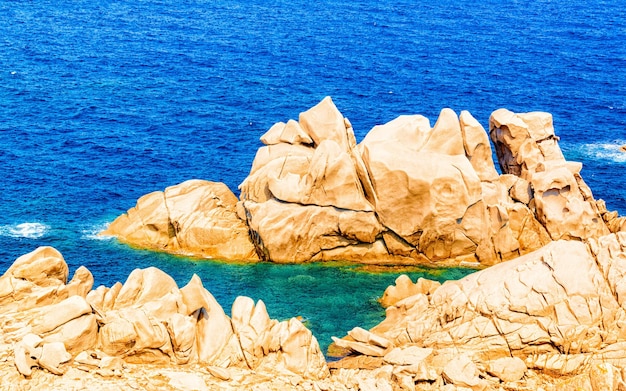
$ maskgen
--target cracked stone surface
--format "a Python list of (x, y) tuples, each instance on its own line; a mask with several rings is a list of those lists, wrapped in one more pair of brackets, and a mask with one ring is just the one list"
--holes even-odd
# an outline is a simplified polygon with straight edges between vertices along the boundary
[[(602, 200), (596, 200), (580, 174), (582, 167), (580, 163), (566, 161), (560, 149), (550, 113), (514, 113), (502, 108), (493, 112), (489, 120), (489, 134), (467, 110), (458, 115), (450, 109), (443, 109), (434, 126), (422, 115), (405, 115), (375, 127), (357, 144), (351, 124), (328, 97), (314, 107), (300, 114), (299, 119), (276, 123), (260, 139), (264, 145), (257, 152), (248, 176), (240, 185), (240, 201), (222, 184), (193, 180), (141, 197), (136, 206), (114, 221), (105, 233), (137, 246), (202, 257), (296, 263), (337, 259), (374, 264), (419, 264), (487, 266), (519, 257), (558, 239), (586, 240), (626, 229), (626, 219), (608, 211)], [(489, 138), (494, 144), (502, 175), (495, 170)]]

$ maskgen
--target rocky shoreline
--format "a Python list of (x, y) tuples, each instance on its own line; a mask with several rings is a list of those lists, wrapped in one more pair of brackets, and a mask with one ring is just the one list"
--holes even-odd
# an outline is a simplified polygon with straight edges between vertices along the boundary
[(386, 264), (475, 264), (484, 268), (457, 281), (438, 282), (400, 277), (382, 295), (381, 302), (386, 308), (386, 320), (369, 330), (356, 327), (346, 335), (333, 338), (337, 361), (326, 361), (315, 337), (296, 317), (282, 322), (271, 318), (263, 302), (240, 296), (233, 302), (230, 318), (196, 275), (182, 289), (165, 273), (155, 267), (134, 270), (125, 282), (93, 289), (93, 276), (84, 266), (76, 270), (72, 279), (62, 255), (52, 247), (42, 247), (18, 258), (0, 279), (0, 390), (52, 389), (245, 390), (626, 390), (626, 221), (594, 198), (580, 175), (581, 164), (564, 161), (549, 113), (515, 114), (502, 108), (490, 116), (490, 133), (503, 174), (495, 171), (486, 131), (468, 114), (443, 110), (433, 129), (422, 116), (404, 116), (372, 130), (357, 146), (350, 125), (328, 98), (293, 121), (277, 124), (265, 134), (248, 178), (242, 183), (240, 201), (224, 184), (194, 180), (143, 197), (104, 232), (137, 246), (176, 253), (246, 261), (307, 262), (335, 259)]

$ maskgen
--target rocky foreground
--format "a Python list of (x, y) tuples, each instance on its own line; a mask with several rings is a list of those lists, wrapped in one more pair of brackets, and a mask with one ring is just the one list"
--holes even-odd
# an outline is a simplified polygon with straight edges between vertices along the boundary
[(337, 109), (329, 97), (300, 115), (299, 119), (276, 123), (260, 140), (266, 145), (258, 150), (249, 174), (240, 186), (240, 200), (222, 183), (193, 180), (141, 197), (135, 206), (116, 219), (104, 233), (136, 246), (194, 256), (247, 261), (304, 262), (340, 259), (365, 263), (487, 266), (519, 257), (559, 239), (588, 240), (626, 229), (626, 221), (614, 212), (608, 212), (603, 201), (595, 199), (580, 173), (582, 164), (566, 161), (558, 145), (550, 114), (540, 112), (516, 114), (504, 109), (496, 110), (489, 119), (489, 135), (495, 147), (502, 174), (496, 172), (487, 131), (465, 110), (458, 117), (451, 109), (443, 109), (433, 128), (427, 118), (419, 115), (401, 116), (385, 125), (375, 126), (358, 145), (351, 124)]
[(68, 283), (69, 268), (57, 250), (45, 246), (21, 257), (0, 278), (0, 390), (33, 390), (37, 389), (238, 390), (626, 390), (626, 221), (593, 196), (580, 174), (581, 165), (564, 160), (548, 113), (516, 114), (501, 108), (490, 116), (490, 134), (503, 174), (496, 172), (486, 132), (470, 114), (444, 110), (433, 128), (423, 116), (405, 116), (373, 129), (357, 146), (350, 124), (328, 98), (293, 121), (277, 124), (265, 134), (249, 175), (241, 185), (240, 201), (224, 184), (194, 180), (143, 197), (104, 232), (136, 246), (197, 256), (250, 261), (301, 262), (337, 259), (376, 263), (493, 265), (457, 281), (440, 283), (401, 276), (382, 295), (381, 302), (387, 309), (385, 320), (369, 331), (357, 327), (342, 338), (334, 338), (332, 352), (339, 360), (327, 362), (314, 335), (295, 318), (285, 321), (271, 319), (263, 303), (243, 297), (236, 298), (229, 317), (196, 275), (180, 289), (171, 277), (155, 268), (133, 271), (125, 283), (93, 289), (93, 275), (82, 266)]
[(404, 276), (382, 296), (387, 309), (386, 320), (369, 331), (356, 327), (343, 339), (335, 338), (335, 350), (344, 349), (345, 358), (327, 364), (315, 338), (296, 318), (280, 322), (270, 318), (263, 303), (243, 297), (236, 298), (229, 318), (196, 276), (182, 289), (164, 272), (154, 268), (133, 271), (125, 283), (92, 290), (93, 276), (81, 266), (68, 283), (68, 268), (61, 255), (52, 247), (42, 247), (17, 259), (0, 280), (0, 390), (116, 390), (120, 389), (159, 390), (497, 390), (626, 390), (626, 232), (587, 241), (559, 240), (529, 254), (441, 285), (424, 279), (414, 283)]

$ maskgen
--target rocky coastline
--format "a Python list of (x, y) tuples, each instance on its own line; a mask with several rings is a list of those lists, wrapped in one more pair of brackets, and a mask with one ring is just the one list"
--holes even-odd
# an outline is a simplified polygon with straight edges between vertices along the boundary
[[(357, 145), (349, 122), (328, 97), (295, 120), (276, 124), (265, 134), (249, 175), (240, 186), (240, 200), (222, 183), (192, 180), (143, 197), (103, 233), (139, 247), (203, 257), (250, 261), (307, 262), (337, 259), (379, 264), (478, 265), (483, 269), (457, 281), (437, 282), (401, 276), (380, 296), (387, 318), (369, 331), (356, 327), (346, 335), (333, 338), (337, 360), (327, 361), (312, 333), (296, 318), (280, 321), (271, 318), (262, 302), (238, 296), (228, 315), (196, 275), (183, 288), (159, 268), (135, 269), (124, 283), (93, 289), (93, 276), (84, 266), (76, 270), (72, 278), (62, 255), (52, 247), (42, 247), (18, 258), (0, 279), (0, 389), (17, 390), (51, 389), (246, 390), (626, 390), (626, 220), (596, 201), (581, 176), (581, 164), (565, 161), (549, 113), (516, 114), (501, 108), (490, 116), (489, 133), (466, 111), (459, 116), (445, 108), (433, 128), (423, 116), (404, 116), (375, 128)], [(502, 174), (495, 169), (489, 139), (493, 142)]]

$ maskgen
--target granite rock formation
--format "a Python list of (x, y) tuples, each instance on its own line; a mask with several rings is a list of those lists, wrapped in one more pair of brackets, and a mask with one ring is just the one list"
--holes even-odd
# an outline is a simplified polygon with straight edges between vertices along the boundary
[(195, 274), (185, 287), (179, 289), (172, 278), (157, 268), (135, 269), (124, 284), (118, 283), (109, 288), (101, 286), (92, 291), (93, 277), (85, 268), (79, 268), (68, 284), (68, 268), (60, 253), (51, 247), (41, 247), (17, 259), (0, 279), (0, 361), (12, 363), (14, 372), (3, 365), (0, 374), (30, 378), (41, 370), (57, 375), (76, 369), (103, 377), (122, 376), (124, 367), (131, 364), (156, 365), (175, 368), (180, 365), (195, 365), (223, 380), (231, 379), (231, 371), (265, 373), (269, 376), (283, 376), (315, 380), (329, 377), (328, 368), (314, 336), (295, 318), (280, 322), (270, 318), (262, 301), (255, 303), (249, 298), (239, 296), (233, 305), (230, 319)]
[(475, 390), (580, 389), (597, 391), (626, 389), (626, 307), (624, 278), (626, 271), (626, 233), (622, 232), (584, 241), (556, 240), (539, 250), (477, 272), (462, 279), (441, 284), (422, 280), (414, 284), (406, 277), (399, 277), (396, 286), (389, 287), (384, 297), (396, 297), (388, 303), (386, 320), (369, 331), (356, 326), (344, 339), (334, 338), (335, 344), (351, 353), (338, 361), (326, 363), (315, 338), (296, 318), (281, 322), (270, 319), (263, 303), (244, 297), (236, 298), (229, 318), (196, 276), (182, 289), (168, 275), (155, 268), (133, 270), (125, 283), (91, 290), (93, 278), (85, 268), (79, 268), (68, 283), (69, 270), (59, 252), (46, 246), (20, 257), (0, 279), (0, 389), (60, 389), (245, 390)]
[(241, 259), (253, 261), (258, 259), (248, 233), (248, 228), (236, 214), (237, 197), (222, 183), (199, 180), (189, 180), (175, 186), (145, 195), (138, 200), (137, 205), (116, 219), (102, 234), (116, 236), (122, 241), (140, 247), (178, 254), (186, 254), (209, 258)]
[[(389, 366), (390, 383), (399, 382), (407, 389), (421, 389), (436, 382), (474, 389), (497, 389), (504, 385), (509, 388), (529, 386), (528, 380), (537, 374), (552, 377), (557, 390), (567, 385), (574, 388), (593, 390), (626, 389), (623, 376), (626, 365), (626, 303), (624, 299), (624, 277), (626, 273), (626, 233), (622, 232), (587, 241), (561, 240), (555, 241), (536, 251), (475, 273), (457, 281), (449, 281), (432, 291), (424, 290), (388, 306), (386, 319), (368, 332), (350, 332), (345, 339), (335, 339), (336, 344), (353, 352), (351, 356), (331, 365), (336, 370), (341, 368), (367, 372), (371, 366)], [(400, 285), (408, 285), (400, 278)]]
[[(595, 199), (580, 175), (581, 164), (566, 161), (558, 145), (550, 113), (515, 114), (505, 109), (496, 110), (490, 117), (489, 133), (465, 110), (459, 115), (445, 108), (432, 128), (427, 118), (419, 115), (401, 116), (386, 124), (374, 127), (358, 145), (351, 125), (328, 97), (314, 107), (300, 114), (299, 120), (275, 123), (261, 139), (265, 145), (258, 150), (248, 176), (240, 186), (240, 202), (222, 185), (190, 181), (144, 197), (127, 213), (115, 220), (105, 232), (133, 245), (198, 256), (240, 260), (260, 260), (287, 263), (332, 260), (343, 260), (379, 264), (490, 265), (519, 257), (558, 239), (586, 240), (626, 229), (626, 220), (607, 210), (604, 202)], [(502, 174), (496, 172), (489, 137), (494, 144)]]

